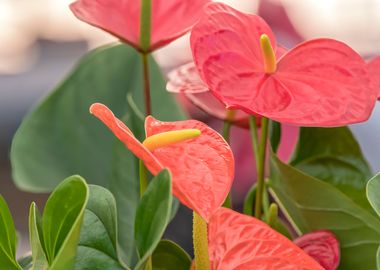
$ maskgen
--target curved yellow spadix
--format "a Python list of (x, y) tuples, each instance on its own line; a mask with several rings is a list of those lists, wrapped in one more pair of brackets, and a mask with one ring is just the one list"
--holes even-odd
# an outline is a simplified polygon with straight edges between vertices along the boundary
[(153, 135), (145, 139), (143, 143), (144, 146), (151, 151), (153, 151), (156, 149), (167, 146), (184, 141), (190, 139), (195, 138), (201, 135), (201, 131), (197, 129), (184, 129), (182, 130), (178, 130), (165, 132)]
[(269, 38), (266, 34), (262, 34), (264, 35), (261, 35), (260, 40), (261, 50), (263, 55), (265, 72), (268, 74), (274, 73), (276, 71), (277, 65), (276, 56), (273, 50), (270, 39)]

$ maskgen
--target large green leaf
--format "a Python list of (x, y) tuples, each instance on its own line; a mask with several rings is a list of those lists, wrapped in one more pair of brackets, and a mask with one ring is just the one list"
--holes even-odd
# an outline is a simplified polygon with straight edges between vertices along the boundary
[(376, 212), (379, 216), (380, 218), (380, 173), (378, 173), (378, 174), (369, 180), (367, 184), (367, 197), (371, 205)]
[(16, 260), (16, 233), (12, 216), (9, 209), (7, 204), (2, 196), (0, 194), (0, 269), (19, 270), (23, 269), (19, 265)]
[(116, 270), (128, 269), (123, 267), (119, 261), (118, 255), (117, 234), (117, 222), (116, 203), (112, 194), (105, 188), (98, 186), (90, 186), (90, 197), (85, 212), (84, 219), (81, 231), (75, 267), (76, 270), (101, 270), (105, 269)]
[[(30, 235), (33, 259), (38, 265), (45, 266), (44, 257), (40, 254), (43, 249), (43, 251), (49, 265), (49, 270), (68, 270), (73, 269), (76, 255), (82, 222), (89, 195), (88, 187), (84, 179), (78, 176), (71, 176), (63, 181), (53, 192), (46, 203), (43, 215), (42, 220), (34, 204), (32, 204), (30, 214)], [(39, 269), (37, 265), (33, 269)]]
[(299, 141), (293, 158), (291, 164), (302, 171), (317, 178), (328, 182), (335, 186), (360, 205), (367, 209), (371, 209), (365, 196), (365, 189), (367, 180), (372, 176), (370, 168), (362, 153), (359, 145), (348, 127), (330, 128), (319, 128), (301, 127), (300, 132)]
[(343, 193), (332, 185), (328, 183), (310, 176), (280, 161), (275, 154), (271, 153), (271, 190), (276, 200), (289, 218), (299, 233), (306, 233), (314, 230), (323, 229), (327, 229), (333, 231), (337, 236), (340, 242), (341, 248), (341, 260), (340, 269), (376, 269), (376, 252), (380, 242), (380, 220), (359, 206)]
[[(98, 49), (86, 56), (66, 79), (25, 118), (17, 132), (12, 143), (11, 156), (13, 171), (13, 178), (18, 187), (24, 190), (36, 192), (45, 192), (50, 191), (64, 178), (73, 174), (80, 174), (86, 179), (90, 179), (91, 183), (108, 187), (111, 173), (114, 142), (115, 138), (100, 122), (89, 114), (88, 110), (90, 105), (95, 102), (101, 102), (107, 105), (119, 116), (123, 116), (129, 111), (126, 96), (129, 92), (133, 94), (137, 104), (142, 110), (142, 77), (141, 56), (135, 50), (124, 45), (117, 45)], [(150, 72), (151, 76), (153, 113), (157, 118), (164, 120), (171, 120), (183, 118), (183, 114), (171, 96), (165, 90), (165, 82), (159, 69), (151, 58)]]
[(153, 270), (189, 270), (192, 262), (190, 257), (180, 246), (173, 242), (168, 240), (161, 240), (158, 245), (152, 256)]
[(136, 214), (135, 229), (135, 234), (136, 244), (140, 258), (140, 262), (136, 265), (135, 270), (140, 270), (145, 264), (147, 260), (153, 253), (160, 241), (169, 222), (171, 213), (172, 200), (171, 189), (172, 191), (171, 177), (169, 171), (165, 169), (158, 174), (155, 178), (153, 178), (142, 198)]

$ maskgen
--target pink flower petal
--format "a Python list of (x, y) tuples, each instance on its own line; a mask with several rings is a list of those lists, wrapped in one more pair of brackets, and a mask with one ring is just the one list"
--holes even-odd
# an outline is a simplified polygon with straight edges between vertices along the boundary
[(260, 17), (239, 12), (223, 4), (210, 4), (207, 9), (206, 14), (194, 28), (191, 35), (191, 45), (196, 66), (203, 80), (216, 97), (230, 109), (240, 109), (250, 114), (261, 115), (283, 123), (307, 126), (340, 126), (364, 121), (368, 119), (373, 108), (378, 92), (371, 85), (366, 65), (359, 55), (346, 45), (340, 42), (329, 39), (318, 39), (303, 43), (279, 57), (285, 50), (277, 49), (278, 65), (277, 71), (272, 74), (265, 74), (259, 41), (261, 34), (266, 33), (271, 39), (272, 46), (276, 49), (276, 45), (270, 29)]
[(260, 270), (264, 269), (289, 270), (325, 270), (318, 263), (298, 247), (285, 237), (257, 219), (221, 207), (211, 218), (208, 226), (209, 234), (209, 252), (212, 268), (212, 270)]
[[(74, 14), (81, 20), (104, 30), (116, 36), (139, 50), (140, 36), (140, 20), (141, 0), (78, 0), (70, 6)], [(169, 43), (189, 31), (193, 25), (202, 14), (202, 9), (210, 0), (152, 0), (152, 23), (151, 46), (150, 50), (152, 51)]]
[(294, 240), (293, 242), (310, 256), (316, 260), (322, 266), (327, 270), (335, 270), (338, 268), (340, 260), (340, 250), (339, 243), (334, 234), (329, 231), (315, 231), (304, 235)]
[(157, 149), (152, 152), (164, 167), (169, 168), (173, 176), (173, 193), (182, 203), (194, 210), (207, 221), (210, 217), (223, 203), (231, 187), (234, 175), (234, 160), (232, 152), (229, 146), (218, 133), (199, 121), (191, 120), (175, 122), (161, 122), (151, 117), (147, 117), (145, 125), (147, 137), (160, 133), (168, 131), (184, 129), (199, 129), (202, 133), (199, 137), (179, 143)]
[(149, 170), (155, 175), (161, 171), (164, 167), (157, 158), (136, 139), (128, 127), (122, 122), (117, 118), (114, 115), (110, 109), (104, 105), (99, 103), (95, 103), (90, 107), (90, 112), (105, 124), (114, 134), (120, 141), (124, 143), (127, 148), (136, 155), (139, 159), (143, 160), (144, 163)]
[(369, 73), (371, 77), (373, 84), (374, 82), (374, 87), (377, 89), (378, 93), (378, 98), (380, 101), (380, 57), (378, 57), (373, 59), (368, 63), (368, 65)]

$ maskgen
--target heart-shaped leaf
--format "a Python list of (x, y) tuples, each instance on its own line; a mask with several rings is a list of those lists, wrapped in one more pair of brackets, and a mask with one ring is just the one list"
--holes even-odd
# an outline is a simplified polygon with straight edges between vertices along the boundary
[(116, 203), (112, 193), (103, 187), (92, 185), (90, 188), (90, 197), (85, 212), (84, 219), (81, 231), (76, 261), (75, 264), (75, 269), (80, 270), (90, 269), (93, 270), (101, 270), (106, 269), (119, 270), (128, 269), (120, 263), (118, 258), (117, 231), (117, 222)]
[(136, 244), (140, 258), (140, 260), (134, 269), (139, 270), (143, 267), (148, 259), (153, 253), (159, 242), (167, 226), (170, 219), (172, 202), (172, 197), (171, 193), (172, 191), (171, 176), (169, 171), (165, 169), (158, 174), (151, 182), (142, 198), (136, 214), (135, 229), (135, 234)]
[(7, 204), (2, 196), (0, 194), (0, 263), (1, 269), (18, 270), (23, 269), (19, 265), (16, 260), (16, 233), (12, 216), (9, 209)]
[(348, 127), (330, 128), (314, 128), (302, 127), (300, 130), (299, 140), (291, 165), (312, 176), (330, 183), (336, 187), (357, 203), (367, 209), (370, 209), (365, 193), (366, 182), (372, 175), (370, 168), (362, 153), (359, 145)]
[(379, 216), (380, 218), (380, 173), (378, 173), (378, 174), (369, 180), (367, 184), (367, 196), (368, 200), (373, 208)]
[(180, 246), (173, 242), (168, 240), (161, 240), (159, 243), (152, 256), (153, 270), (189, 270), (192, 262), (190, 257)]
[(376, 269), (376, 252), (380, 242), (380, 220), (359, 206), (343, 193), (330, 184), (312, 177), (280, 161), (272, 151), (271, 156), (271, 191), (278, 203), (292, 222), (298, 233), (302, 234), (316, 230), (325, 229), (332, 231), (337, 237), (341, 246), (341, 263), (338, 269)]
[[(24, 190), (39, 192), (51, 191), (63, 178), (73, 174), (79, 174), (87, 179), (91, 179), (91, 183), (108, 187), (111, 170), (113, 147), (115, 138), (94, 119), (88, 112), (90, 105), (95, 102), (101, 102), (108, 105), (118, 115), (125, 115), (129, 110), (126, 100), (127, 93), (132, 93), (139, 108), (143, 111), (143, 94), (141, 56), (130, 47), (123, 45), (104, 47), (96, 50), (87, 55), (64, 81), (24, 119), (14, 138), (11, 153), (11, 158), (13, 170), (13, 178), (18, 187)], [(152, 100), (153, 114), (163, 120), (177, 120), (184, 117), (178, 106), (170, 95), (165, 89), (165, 82), (159, 69), (151, 57), (150, 59), (150, 76), (152, 88)], [(27, 158), (24, 153), (28, 153)], [(93, 166), (97, 164), (102, 166)]]

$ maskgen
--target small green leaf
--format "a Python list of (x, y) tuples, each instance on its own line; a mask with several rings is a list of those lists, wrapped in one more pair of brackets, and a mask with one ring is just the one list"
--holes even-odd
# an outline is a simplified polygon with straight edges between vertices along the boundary
[(42, 219), (40, 214), (35, 203), (32, 203), (30, 207), (29, 218), (29, 240), (31, 245), (33, 265), (32, 269), (35, 270), (46, 269), (48, 265), (43, 245), (43, 241), (42, 236), (43, 238), (42, 227)]
[(373, 208), (379, 216), (380, 218), (380, 173), (378, 173), (378, 174), (369, 180), (367, 184), (367, 196), (368, 200)]
[(371, 209), (365, 196), (366, 181), (372, 176), (370, 168), (362, 153), (359, 145), (348, 127), (330, 128), (319, 128), (301, 127), (298, 144), (292, 160), (291, 165), (310, 175), (327, 182), (335, 186), (358, 204), (367, 209)]
[(135, 229), (135, 234), (136, 244), (140, 258), (140, 260), (134, 269), (137, 270), (142, 269), (148, 258), (152, 255), (160, 240), (167, 226), (170, 219), (172, 200), (171, 189), (172, 189), (170, 172), (165, 169), (158, 174), (151, 182), (142, 198), (136, 214)]
[(73, 176), (64, 180), (53, 192), (50, 196), (46, 204), (42, 220), (42, 224), (43, 244), (46, 256), (49, 263), (49, 270), (64, 270), (73, 269), (74, 265), (81, 227), (85, 210), (89, 195), (88, 187), (84, 179), (78, 176)]
[(158, 245), (152, 256), (153, 270), (189, 270), (192, 262), (190, 257), (180, 246), (173, 242), (168, 240), (161, 240)]
[(271, 178), (270, 185), (272, 189), (271, 191), (276, 201), (285, 213), (299, 234), (302, 234), (316, 230), (322, 229), (331, 230), (339, 239), (341, 250), (341, 261), (339, 269), (376, 269), (376, 252), (380, 243), (380, 219), (371, 214), (367, 211), (359, 206), (343, 193), (332, 185), (328, 183), (307, 175), (300, 171), (284, 163), (272, 152), (271, 155)]
[(83, 270), (87, 269), (92, 270), (115, 269), (119, 270), (126, 269), (120, 263), (118, 258), (117, 231), (116, 203), (112, 194), (105, 188), (98, 186), (90, 186), (90, 197), (85, 212), (84, 219), (81, 231), (75, 267), (76, 270)]
[(3, 197), (0, 194), (0, 263), (1, 269), (14, 270), (18, 270), (22, 269), (18, 264), (16, 260), (16, 233), (14, 225), (13, 219), (8, 206)]

